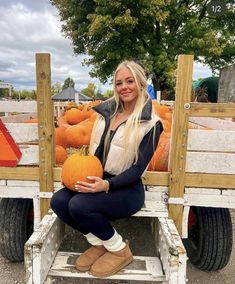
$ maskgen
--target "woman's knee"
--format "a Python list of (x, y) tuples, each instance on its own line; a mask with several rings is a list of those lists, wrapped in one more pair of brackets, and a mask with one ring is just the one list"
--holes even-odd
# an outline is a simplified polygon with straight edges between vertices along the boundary
[(54, 193), (51, 199), (51, 200), (50, 204), (53, 211), (56, 212), (63, 210), (66, 208), (67, 208), (69, 201), (71, 198), (66, 191), (68, 190), (64, 188)]
[(91, 207), (87, 200), (81, 196), (76, 196), (70, 200), (68, 206), (69, 211), (71, 215), (73, 218), (77, 218), (87, 216), (91, 211)]

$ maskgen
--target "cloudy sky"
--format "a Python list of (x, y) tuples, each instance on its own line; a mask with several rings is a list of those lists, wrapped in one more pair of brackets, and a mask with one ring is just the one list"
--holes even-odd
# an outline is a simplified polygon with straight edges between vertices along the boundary
[[(0, 0), (0, 29), (1, 33), (0, 54), (0, 79), (12, 84), (15, 90), (30, 89), (35, 89), (35, 53), (40, 52), (46, 52), (51, 54), (52, 85), (56, 82), (63, 83), (68, 76), (74, 79), (76, 89), (80, 90), (87, 86), (88, 83), (93, 82), (102, 90), (111, 89), (109, 85), (103, 86), (98, 79), (91, 78), (88, 73), (90, 69), (81, 65), (85, 56), (74, 56), (71, 45), (70, 40), (63, 37), (60, 31), (61, 27), (56, 9), (52, 6), (48, 0)], [(210, 70), (204, 66), (196, 64), (194, 68), (194, 79), (211, 75)]]

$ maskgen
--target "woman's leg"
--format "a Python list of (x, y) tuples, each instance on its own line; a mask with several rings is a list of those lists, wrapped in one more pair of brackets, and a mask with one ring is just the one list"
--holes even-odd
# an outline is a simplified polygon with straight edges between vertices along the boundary
[(103, 246), (93, 246), (83, 253), (76, 261), (76, 268), (81, 271), (86, 271), (90, 269), (91, 273), (95, 276), (105, 277), (115, 273), (131, 262), (133, 258), (128, 242), (124, 242), (122, 238), (110, 224), (110, 220), (118, 219), (128, 217), (130, 216), (140, 209), (143, 203), (144, 197), (144, 191), (142, 186), (136, 187), (138, 188), (116, 191), (111, 191), (107, 194), (102, 192), (94, 194), (81, 194), (72, 198), (69, 203), (69, 210), (71, 215), (76, 222), (92, 233), (87, 234), (103, 240)]
[(85, 230), (84, 230), (75, 222), (70, 214), (68, 207), (68, 205), (70, 201), (76, 194), (78, 195), (78, 193), (72, 192), (73, 191), (66, 189), (68, 188), (63, 188), (53, 194), (51, 201), (51, 207), (52, 209), (63, 222), (68, 225), (75, 229), (80, 231), (84, 234), (88, 234), (89, 232)]
[(110, 220), (125, 218), (129, 217), (138, 211), (142, 207), (144, 200), (144, 190), (142, 184), (138, 184), (130, 188), (110, 191), (107, 195), (105, 192), (81, 194), (75, 195), (69, 202), (69, 212), (73, 219), (78, 224), (88, 232), (89, 232), (96, 236), (103, 241), (107, 241), (115, 235), (115, 231), (110, 222)]

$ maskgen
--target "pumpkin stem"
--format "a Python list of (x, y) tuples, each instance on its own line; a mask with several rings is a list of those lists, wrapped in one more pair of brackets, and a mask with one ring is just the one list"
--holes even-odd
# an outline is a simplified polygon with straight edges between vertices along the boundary
[(83, 156), (88, 156), (89, 148), (89, 146), (87, 145), (86, 145), (82, 146), (82, 148), (80, 150), (80, 155)]

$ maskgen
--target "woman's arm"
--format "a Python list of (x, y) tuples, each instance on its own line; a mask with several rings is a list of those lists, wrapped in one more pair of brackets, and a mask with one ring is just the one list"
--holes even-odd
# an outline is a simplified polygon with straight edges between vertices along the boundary
[(160, 135), (163, 130), (162, 122), (158, 121), (155, 126), (155, 130), (154, 132), (154, 127), (146, 134), (141, 142), (139, 149), (139, 153), (137, 163), (132, 166), (126, 170), (122, 173), (114, 177), (107, 179), (109, 183), (109, 187), (110, 189), (114, 189), (120, 187), (130, 184), (138, 180), (141, 176), (146, 168), (152, 157), (157, 146), (160, 136)]

